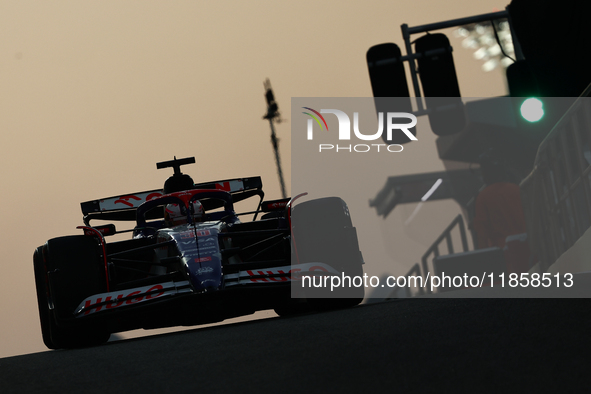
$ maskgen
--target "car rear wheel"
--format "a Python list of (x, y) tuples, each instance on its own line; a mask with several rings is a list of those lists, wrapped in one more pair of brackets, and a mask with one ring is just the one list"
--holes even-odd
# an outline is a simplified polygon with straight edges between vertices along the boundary
[(341, 277), (350, 277), (352, 286), (345, 286), (332, 289), (326, 287), (305, 289), (309, 295), (307, 301), (311, 309), (318, 310), (334, 309), (355, 306), (363, 300), (364, 294), (364, 286), (354, 287), (353, 277), (363, 277), (363, 259), (359, 248), (356, 230), (353, 226), (347, 204), (339, 197), (329, 197), (304, 202), (295, 206), (292, 210), (292, 220), (294, 241), (300, 263), (317, 262), (326, 264), (343, 273)]

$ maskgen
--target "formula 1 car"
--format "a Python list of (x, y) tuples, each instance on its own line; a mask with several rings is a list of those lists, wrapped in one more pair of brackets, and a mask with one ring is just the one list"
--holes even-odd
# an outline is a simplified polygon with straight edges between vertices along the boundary
[[(43, 342), (51, 349), (91, 346), (106, 342), (112, 333), (141, 328), (145, 329), (216, 322), (266, 309), (274, 309), (280, 316), (309, 311), (355, 306), (364, 298), (364, 288), (344, 288), (338, 296), (324, 288), (290, 286), (307, 276), (361, 276), (363, 260), (347, 206), (339, 197), (322, 198), (295, 204), (293, 199), (265, 201), (260, 176), (195, 184), (189, 175), (181, 173), (179, 166), (196, 162), (194, 158), (178, 159), (157, 164), (157, 168), (173, 168), (174, 172), (161, 189), (80, 203), (84, 217), (83, 234), (53, 238), (36, 249), (34, 255), (34, 270)], [(234, 204), (252, 197), (259, 197), (256, 211), (235, 213)], [(117, 231), (113, 223), (91, 226), (93, 220), (135, 222), (131, 229)], [(104, 237), (131, 232), (132, 238), (107, 242)], [(252, 214), (253, 220), (242, 222), (239, 217)]]

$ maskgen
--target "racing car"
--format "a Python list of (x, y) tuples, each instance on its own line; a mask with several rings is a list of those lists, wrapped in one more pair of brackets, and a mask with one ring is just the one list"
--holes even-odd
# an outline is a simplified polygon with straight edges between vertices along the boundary
[[(147, 329), (218, 322), (228, 318), (251, 314), (259, 310), (273, 309), (281, 316), (298, 313), (354, 306), (363, 301), (364, 287), (345, 288), (337, 295), (322, 287), (298, 286), (303, 277), (362, 276), (364, 263), (346, 203), (339, 197), (322, 198), (294, 204), (297, 198), (265, 201), (260, 177), (241, 178), (195, 184), (190, 176), (181, 172), (180, 166), (196, 162), (194, 157), (175, 159), (157, 164), (157, 169), (173, 168), (175, 173), (165, 181), (163, 188), (80, 203), (84, 225), (78, 227), (82, 234), (51, 239), (34, 251), (34, 271), (41, 328), (44, 344), (51, 349), (93, 346), (106, 342), (112, 333), (141, 328)], [(235, 204), (257, 196), (250, 211), (235, 213)], [(128, 229), (118, 230), (112, 222), (128, 222)], [(107, 243), (106, 238), (125, 233), (131, 234), (118, 236), (119, 240)]]

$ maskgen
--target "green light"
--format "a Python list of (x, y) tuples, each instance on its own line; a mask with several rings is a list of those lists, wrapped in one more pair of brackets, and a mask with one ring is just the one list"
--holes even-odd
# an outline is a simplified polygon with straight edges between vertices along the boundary
[(542, 101), (536, 98), (527, 98), (522, 104), (520, 108), (520, 112), (522, 117), (529, 122), (536, 122), (541, 120), (544, 115), (543, 105)]

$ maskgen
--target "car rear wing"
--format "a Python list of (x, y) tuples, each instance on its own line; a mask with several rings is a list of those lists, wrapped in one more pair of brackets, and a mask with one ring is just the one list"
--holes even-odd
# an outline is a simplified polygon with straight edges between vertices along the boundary
[[(84, 202), (81, 203), (81, 209), (86, 223), (92, 219), (124, 221), (132, 221), (136, 219), (135, 212), (137, 208), (143, 203), (157, 197), (164, 195), (163, 189), (156, 189), (137, 193), (122, 195), (106, 198)], [(260, 176), (254, 177), (240, 178), (195, 184), (193, 189), (212, 189), (226, 191), (230, 193), (234, 202), (238, 202), (258, 194), (262, 202), (265, 193), (262, 190), (262, 181)]]

